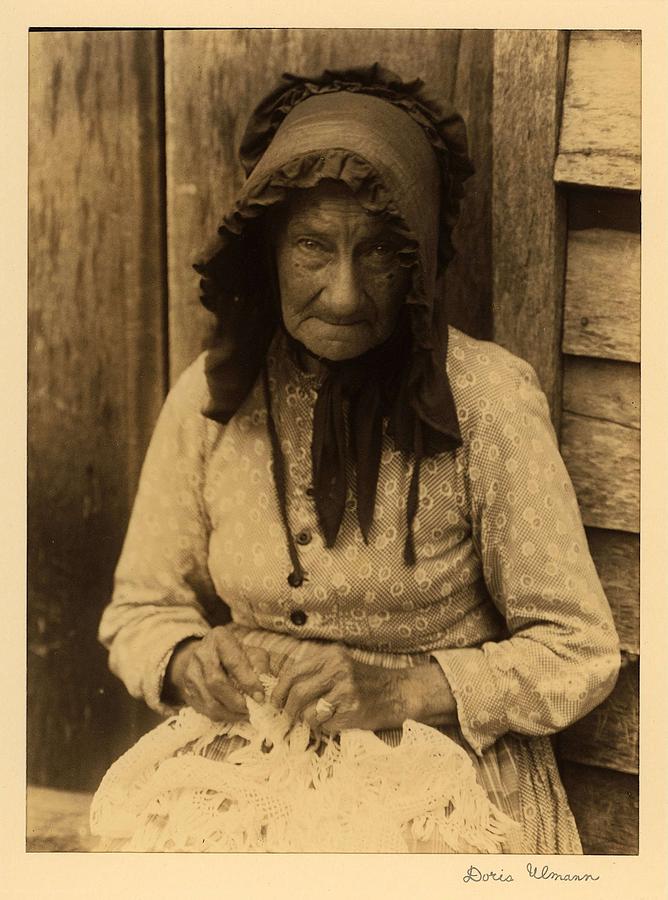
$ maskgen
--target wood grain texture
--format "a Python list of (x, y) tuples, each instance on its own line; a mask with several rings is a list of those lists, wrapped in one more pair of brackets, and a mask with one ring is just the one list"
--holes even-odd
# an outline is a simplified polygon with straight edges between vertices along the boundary
[(640, 468), (639, 463), (640, 439), (638, 430), (609, 422), (564, 412), (562, 419), (561, 438), (561, 452), (574, 485), (585, 525), (631, 532), (639, 532), (639, 490)]
[(551, 31), (521, 31), (503, 30), (495, 32), (493, 109), (493, 173), (492, 240), (494, 265), (493, 319), (495, 340), (533, 365), (549, 401), (553, 419), (557, 427), (561, 409), (560, 354), (565, 228), (565, 201), (555, 190), (553, 175), (565, 65), (565, 34)]
[(563, 388), (563, 408), (567, 412), (600, 419), (638, 429), (640, 425), (640, 367), (636, 364), (617, 361), (582, 357), (564, 356)]
[[(209, 337), (211, 318), (199, 307), (198, 280), (190, 267), (210, 242), (241, 185), (243, 177), (236, 152), (253, 106), (275, 85), (283, 72), (320, 73), (324, 68), (371, 64), (377, 60), (407, 79), (418, 76), (449, 104), (455, 90), (460, 32), (451, 30), (323, 29), (232, 29), (215, 31), (170, 31), (165, 33), (170, 314), (170, 375), (172, 382), (205, 345)], [(474, 331), (489, 302), (489, 251), (485, 235), (476, 229), (487, 200), (489, 134), (484, 121), (489, 118), (489, 98), (483, 95), (490, 78), (487, 57), (490, 35), (468, 36), (465, 51), (479, 80), (465, 85), (465, 74), (460, 71), (458, 97), (468, 103), (469, 115), (482, 121), (471, 129), (481, 175), (476, 193), (465, 206), (463, 228), (456, 241), (463, 260), (472, 258), (467, 245), (473, 243), (472, 253), (480, 255), (480, 274), (469, 273), (465, 289), (453, 285), (454, 275), (449, 277), (447, 289), (453, 300), (452, 321)], [(459, 310), (460, 304), (470, 304), (470, 309)]]
[(462, 330), (478, 338), (489, 339), (492, 335), (492, 239), (491, 216), (492, 172), (492, 104), (494, 32), (482, 30), (462, 30), (459, 47), (454, 95), (454, 106), (467, 123), (470, 156), (475, 166), (475, 174), (466, 182), (460, 220), (454, 234), (457, 255), (450, 264), (445, 275), (445, 304), (449, 321)]
[(616, 687), (606, 701), (569, 728), (559, 734), (558, 745), (560, 757), (568, 760), (630, 773), (637, 773), (639, 760), (639, 665), (637, 660), (630, 661), (625, 657), (626, 664), (622, 667)]
[(639, 822), (639, 788), (637, 776), (564, 761), (559, 765), (562, 779), (577, 825), (585, 854), (618, 855), (632, 855), (638, 853)]
[(640, 358), (640, 234), (622, 231), (595, 228), (569, 232), (564, 315), (563, 349), (565, 353), (638, 362)]
[(641, 117), (641, 44), (639, 32), (608, 31), (575, 31), (571, 33), (562, 126), (554, 179), (566, 183), (636, 190), (640, 187)]
[(98, 841), (90, 832), (89, 821), (89, 813), (92, 797), (90, 793), (56, 790), (28, 785), (26, 801), (26, 851), (31, 852), (89, 852), (95, 849)]
[(106, 653), (96, 643), (97, 622), (108, 596), (143, 453), (162, 400), (164, 383), (162, 313), (164, 289), (162, 245), (163, 212), (160, 170), (157, 36), (153, 32), (32, 33), (30, 37), (29, 324), (29, 668), (28, 773), (33, 782), (69, 788), (93, 788), (112, 759), (137, 736), (131, 726), (137, 707), (107, 670)]
[(592, 528), (587, 528), (587, 535), (590, 551), (614, 616), (622, 650), (632, 654), (639, 654), (640, 586), (640, 540), (638, 535), (628, 533)]

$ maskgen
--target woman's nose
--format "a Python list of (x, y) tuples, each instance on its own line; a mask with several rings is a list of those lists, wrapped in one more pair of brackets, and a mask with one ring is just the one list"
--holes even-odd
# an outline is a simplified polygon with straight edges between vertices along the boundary
[(338, 259), (330, 265), (327, 282), (321, 297), (326, 304), (327, 312), (335, 322), (355, 321), (363, 305), (363, 295), (360, 278), (356, 268), (354, 259), (346, 256)]

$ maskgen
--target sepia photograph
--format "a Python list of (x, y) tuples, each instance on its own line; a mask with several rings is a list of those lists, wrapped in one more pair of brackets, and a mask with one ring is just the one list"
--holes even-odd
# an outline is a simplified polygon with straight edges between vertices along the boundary
[(593, 878), (574, 856), (635, 856), (639, 853), (641, 101), (642, 33), (629, 29), (221, 28), (34, 29), (28, 34), (28, 475), (26, 852), (464, 854), (471, 881), (486, 880), (480, 855), (532, 855), (536, 878), (573, 881)]

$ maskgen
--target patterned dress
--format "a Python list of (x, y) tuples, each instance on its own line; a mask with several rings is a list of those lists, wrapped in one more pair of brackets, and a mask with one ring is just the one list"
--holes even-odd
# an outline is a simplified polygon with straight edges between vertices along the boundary
[[(100, 638), (110, 651), (110, 666), (131, 692), (165, 715), (174, 711), (160, 699), (165, 670), (175, 645), (189, 636), (203, 636), (210, 628), (204, 610), (223, 599), (244, 642), (264, 645), (279, 663), (288, 637), (342, 641), (361, 661), (395, 667), (436, 660), (449, 682), (457, 704), (458, 726), (441, 729), (467, 750), (492, 801), (522, 825), (522, 837), (505, 848), (508, 852), (576, 853), (582, 850), (548, 738), (602, 702), (614, 686), (619, 666), (618, 637), (589, 553), (573, 489), (559, 453), (546, 402), (530, 366), (496, 345), (472, 339), (451, 328), (447, 365), (463, 439), (461, 448), (422, 461), (419, 506), (414, 525), (417, 565), (408, 568), (403, 561), (406, 497), (413, 464), (384, 437), (374, 521), (368, 545), (358, 530), (352, 491), (335, 547), (326, 549), (319, 531), (310, 486), (310, 439), (318, 379), (297, 367), (279, 334), (270, 348), (268, 367), (274, 415), (286, 462), (288, 517), (307, 577), (299, 588), (286, 581), (291, 567), (275, 491), (265, 405), (260, 380), (228, 425), (219, 425), (200, 414), (208, 394), (202, 356), (182, 375), (167, 398), (148, 451), (110, 605), (101, 621)], [(397, 732), (381, 735), (392, 744)]]

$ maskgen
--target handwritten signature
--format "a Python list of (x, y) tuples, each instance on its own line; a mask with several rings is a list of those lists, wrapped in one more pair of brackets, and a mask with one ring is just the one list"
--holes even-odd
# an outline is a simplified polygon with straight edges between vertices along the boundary
[[(562, 873), (552, 870), (546, 865), (539, 867), (531, 863), (527, 863), (526, 870), (528, 877), (539, 880), (546, 880), (568, 882), (599, 881), (599, 876), (588, 873)], [(463, 883), (490, 882), (510, 883), (516, 881), (511, 873), (504, 873), (503, 869), (499, 870), (482, 871), (478, 867), (470, 865), (463, 878)]]

